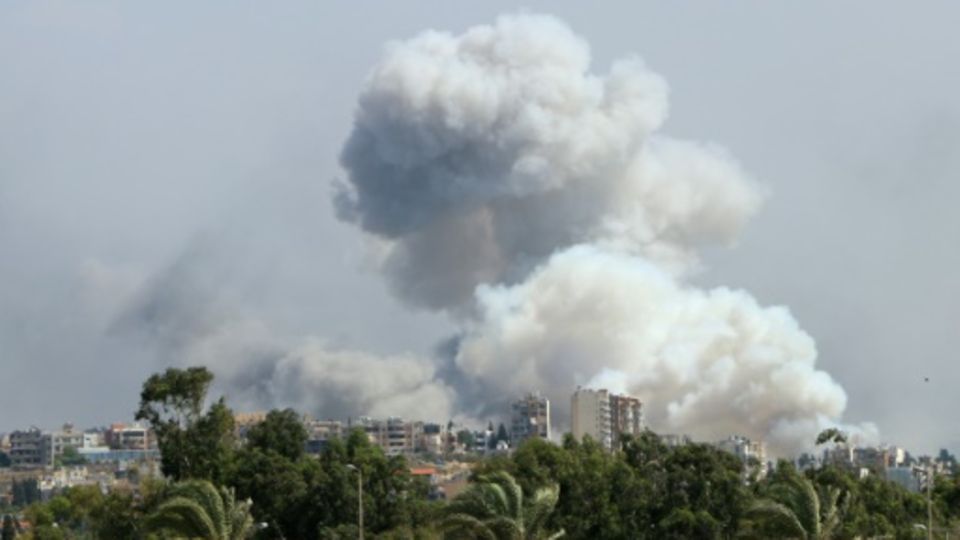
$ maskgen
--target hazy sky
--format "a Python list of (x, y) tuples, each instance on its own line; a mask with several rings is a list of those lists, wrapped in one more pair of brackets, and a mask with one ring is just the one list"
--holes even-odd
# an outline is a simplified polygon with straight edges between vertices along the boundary
[(164, 355), (123, 332), (123, 314), (140, 290), (183, 268), (202, 267), (187, 296), (256, 315), (279, 333), (321, 335), (332, 343), (383, 353), (427, 353), (452, 329), (446, 318), (401, 307), (374, 269), (363, 233), (337, 220), (330, 202), (332, 180), (343, 176), (337, 161), (365, 75), (389, 40), (407, 38), (427, 28), (458, 31), (522, 9), (558, 15), (591, 43), (594, 65), (603, 70), (613, 59), (636, 52), (671, 85), (671, 112), (664, 133), (723, 144), (768, 191), (769, 199), (734, 248), (709, 251), (697, 283), (747, 288), (764, 304), (785, 304), (817, 342), (822, 366), (842, 384), (849, 397), (846, 421), (876, 421), (883, 440), (928, 452), (944, 446), (960, 451), (956, 414), (960, 367), (954, 355), (960, 335), (960, 217), (952, 208), (960, 196), (960, 69), (960, 37), (954, 29), (960, 10), (953, 2), (626, 2), (599, 7), (581, 2), (356, 2), (339, 4), (311, 2), (127, 3), (13, 1), (0, 4), (0, 367), (0, 432), (34, 424), (51, 428), (68, 419), (85, 426), (130, 418), (143, 378), (164, 366)]

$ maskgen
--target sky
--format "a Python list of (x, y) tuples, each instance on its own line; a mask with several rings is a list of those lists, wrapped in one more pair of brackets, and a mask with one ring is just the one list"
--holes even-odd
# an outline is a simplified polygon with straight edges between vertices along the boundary
[[(433, 28), (457, 33), (506, 13), (531, 12), (557, 15), (590, 43), (593, 65), (605, 70), (614, 59), (636, 53), (670, 85), (670, 114), (661, 131), (671, 136), (723, 144), (766, 193), (765, 202), (733, 246), (708, 249), (692, 281), (704, 287), (727, 286), (749, 290), (764, 305), (787, 305), (820, 352), (817, 364), (843, 386), (848, 397), (844, 421), (876, 423), (883, 440), (927, 453), (943, 447), (960, 450), (960, 430), (954, 420), (960, 365), (954, 358), (960, 318), (960, 284), (955, 277), (960, 255), (960, 216), (951, 208), (960, 195), (960, 72), (954, 69), (960, 38), (951, 28), (960, 8), (949, 2), (825, 2), (622, 2), (590, 7), (580, 2), (477, 3), (422, 2), (282, 3), (233, 2), (140, 4), (12, 1), (0, 5), (0, 392), (0, 432), (36, 424), (50, 429), (65, 421), (92, 426), (131, 418), (142, 381), (184, 352), (180, 339), (216, 316), (239, 320), (242, 334), (316, 335), (330, 345), (388, 355), (428, 355), (457, 325), (450, 318), (398, 302), (376, 267), (375, 247), (358, 227), (338, 219), (331, 197), (345, 173), (338, 161), (367, 75), (387, 44)], [(191, 317), (173, 317), (148, 292), (184, 274), (174, 297), (189, 299)], [(129, 327), (145, 318), (154, 321), (146, 338)]]

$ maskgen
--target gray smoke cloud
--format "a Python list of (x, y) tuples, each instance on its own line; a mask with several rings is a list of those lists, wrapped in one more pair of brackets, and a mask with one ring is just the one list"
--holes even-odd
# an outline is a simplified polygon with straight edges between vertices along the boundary
[[(438, 378), (436, 365), (431, 359), (408, 354), (380, 355), (343, 346), (313, 335), (285, 335), (236, 298), (224, 277), (227, 273), (224, 265), (233, 259), (207, 242), (197, 241), (179, 257), (175, 263), (130, 293), (113, 322), (111, 332), (153, 351), (157, 365), (206, 366), (216, 374), (216, 391), (226, 392), (232, 405), (239, 410), (258, 410), (274, 407), (289, 407), (321, 417), (338, 419), (361, 415), (400, 416), (442, 421), (452, 417), (453, 390)], [(103, 282), (102, 288), (116, 290), (115, 286)]]
[(516, 282), (556, 249), (582, 242), (605, 243), (682, 269), (690, 265), (697, 245), (729, 241), (762, 200), (759, 192), (722, 149), (652, 135), (667, 116), (667, 84), (637, 57), (618, 60), (604, 76), (590, 72), (590, 48), (564, 24), (551, 16), (503, 16), (492, 26), (477, 26), (458, 36), (430, 31), (410, 40), (389, 45), (361, 94), (354, 128), (340, 158), (349, 178), (336, 200), (342, 216), (385, 241), (383, 267), (397, 294), (411, 304), (455, 311), (471, 304), (474, 290), (481, 283)]
[[(398, 297), (414, 306), (446, 311), (462, 322), (463, 332), (442, 373), (459, 390), (461, 413), (492, 414), (521, 392), (539, 388), (551, 398), (560, 424), (566, 421), (570, 394), (578, 384), (600, 384), (636, 394), (646, 402), (652, 428), (710, 438), (736, 433), (769, 441), (777, 453), (807, 447), (818, 429), (840, 423), (846, 404), (846, 392), (826, 373), (816, 369), (816, 346), (784, 307), (763, 307), (746, 292), (721, 289), (702, 291), (684, 283), (704, 246), (730, 243), (764, 199), (764, 192), (726, 151), (716, 145), (677, 140), (655, 133), (667, 117), (667, 84), (635, 57), (616, 61), (605, 75), (591, 72), (589, 46), (561, 21), (548, 16), (510, 15), (458, 35), (433, 31), (388, 46), (360, 95), (354, 128), (340, 157), (347, 176), (335, 200), (341, 216), (377, 238), (382, 270)], [(845, 426), (866, 437), (876, 436), (874, 426)]]

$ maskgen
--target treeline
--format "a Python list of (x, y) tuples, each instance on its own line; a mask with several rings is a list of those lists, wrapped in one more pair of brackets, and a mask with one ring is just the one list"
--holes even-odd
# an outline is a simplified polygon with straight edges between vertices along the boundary
[[(561, 445), (531, 439), (510, 455), (484, 459), (475, 466), (470, 486), (452, 501), (430, 501), (427, 482), (411, 476), (405, 458), (387, 456), (359, 430), (332, 442), (318, 457), (304, 454), (307, 434), (298, 414), (291, 410), (271, 411), (263, 422), (249, 429), (245, 445), (235, 441), (233, 415), (222, 399), (203, 409), (212, 375), (202, 367), (156, 374), (145, 382), (137, 417), (149, 422), (158, 436), (165, 481), (145, 481), (136, 494), (117, 490), (105, 495), (96, 487), (73, 488), (45, 503), (31, 505), (25, 513), (37, 538), (216, 538), (357, 539), (359, 511), (362, 502), (364, 537), (389, 539), (478, 538), (488, 539), (837, 538), (925, 538), (926, 498), (872, 475), (861, 480), (850, 472), (829, 466), (800, 472), (792, 464), (782, 461), (766, 479), (745, 482), (744, 465), (734, 456), (703, 444), (668, 447), (652, 432), (623, 440), (620, 448), (611, 453), (589, 439), (579, 442), (568, 436)], [(943, 530), (960, 520), (960, 477), (940, 477), (932, 494), (935, 525)]]

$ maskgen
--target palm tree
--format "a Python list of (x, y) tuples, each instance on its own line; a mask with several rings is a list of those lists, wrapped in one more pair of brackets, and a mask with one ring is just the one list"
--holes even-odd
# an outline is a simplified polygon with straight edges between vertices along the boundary
[(818, 446), (829, 442), (833, 442), (836, 444), (843, 444), (847, 442), (847, 437), (845, 433), (836, 428), (829, 428), (823, 430), (819, 433), (815, 443)]
[(253, 531), (253, 520), (250, 513), (250, 502), (237, 502), (233, 490), (225, 488), (218, 489), (206, 480), (188, 480), (173, 485), (164, 501), (159, 506), (155, 512), (148, 517), (147, 526), (150, 530), (167, 532), (177, 538), (186, 538), (208, 540), (237, 540), (249, 537)]
[(786, 479), (778, 482), (772, 488), (769, 498), (756, 501), (749, 510), (747, 514), (761, 525), (765, 531), (779, 538), (795, 538), (803, 540), (823, 540), (831, 538), (840, 523), (840, 511), (838, 503), (842, 492), (837, 487), (828, 487), (818, 493), (811, 480), (799, 475), (792, 475)]
[(507, 472), (499, 471), (480, 478), (451, 502), (440, 525), (440, 530), (449, 538), (472, 538), (486, 540), (553, 540), (564, 536), (564, 530), (550, 534), (543, 529), (559, 498), (559, 487), (554, 485), (538, 489), (531, 498), (525, 501), (522, 489), (513, 477)]

